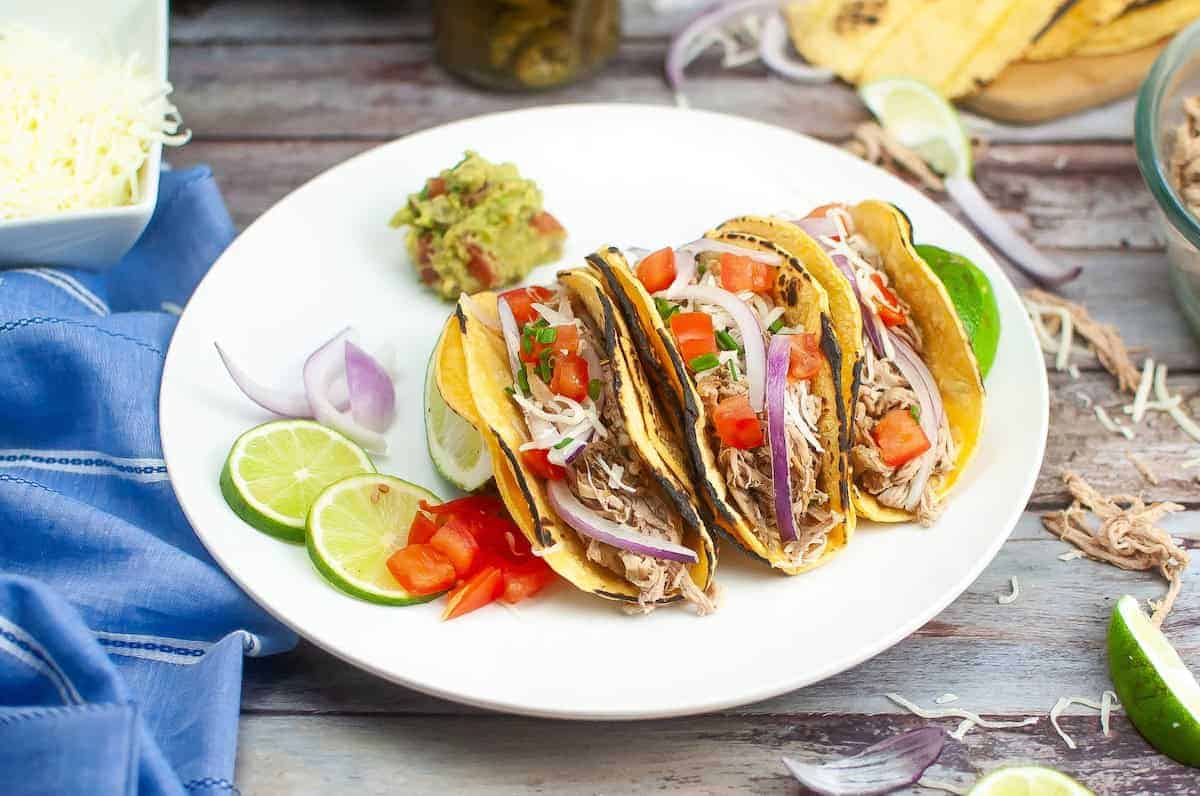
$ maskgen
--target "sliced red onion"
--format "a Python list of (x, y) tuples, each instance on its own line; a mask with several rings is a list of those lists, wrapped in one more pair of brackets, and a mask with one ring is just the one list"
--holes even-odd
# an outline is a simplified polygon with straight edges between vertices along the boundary
[(844, 254), (832, 253), (831, 258), (835, 265), (849, 281), (859, 302), (863, 323), (863, 332), (871, 344), (877, 356), (882, 358), (888, 356), (883, 337), (886, 331), (873, 307), (870, 306), (863, 296), (855, 273), (853, 268)]
[(674, 92), (680, 92), (684, 81), (684, 68), (701, 53), (695, 49), (696, 42), (715, 29), (721, 28), (733, 20), (754, 12), (767, 12), (778, 13), (780, 6), (779, 0), (740, 0), (736, 2), (718, 3), (703, 11), (677, 34), (671, 42), (666, 60), (665, 70), (668, 83)]
[(679, 250), (696, 255), (705, 252), (711, 252), (728, 253), (749, 258), (768, 265), (777, 266), (782, 265), (783, 259), (779, 254), (771, 252), (764, 252), (742, 247), (722, 241), (706, 238), (702, 238), (682, 246)]
[(913, 785), (938, 758), (945, 744), (945, 731), (935, 727), (926, 727), (903, 733), (871, 746), (854, 756), (822, 764), (805, 764), (788, 757), (783, 757), (783, 762), (795, 779), (807, 789), (823, 796), (875, 796)]
[[(377, 432), (387, 431), (395, 417), (395, 391), (392, 379), (380, 363), (348, 339), (345, 343), (345, 371), (351, 414), (356, 421), (365, 427)], [(330, 403), (336, 405), (329, 391)]]
[(519, 350), (521, 333), (513, 313), (506, 299), (502, 297), (498, 301), (497, 305), (500, 324), (508, 357), (512, 378), (516, 378), (520, 368)]
[(944, 179), (946, 191), (982, 234), (1006, 255), (1015, 267), (1032, 280), (1044, 287), (1057, 287), (1078, 277), (1082, 270), (1081, 266), (1065, 269), (1054, 263), (1014, 230), (987, 199), (970, 177), (953, 176)]
[(910, 484), (910, 492), (904, 506), (907, 511), (915, 511), (929, 479), (937, 456), (939, 429), (945, 421), (944, 407), (935, 380), (920, 357), (901, 336), (890, 333), (895, 355), (892, 361), (907, 380), (915, 392), (920, 410), (919, 425), (930, 443), (930, 449), (924, 453), (920, 467)]
[(791, 351), (791, 339), (789, 335), (777, 334), (771, 340), (767, 353), (766, 380), (766, 410), (776, 517), (776, 522), (782, 542), (787, 543), (797, 540), (797, 532), (792, 505), (792, 497), (785, 416), (785, 399)]
[(364, 426), (351, 415), (338, 411), (329, 398), (329, 391), (334, 381), (343, 371), (346, 365), (345, 343), (353, 338), (356, 333), (348, 327), (310, 355), (304, 366), (303, 373), (306, 395), (314, 417), (319, 422), (340, 432), (372, 452), (385, 453), (387, 449), (386, 441), (380, 434)]
[(773, 12), (765, 17), (760, 35), (759, 55), (765, 65), (773, 72), (788, 79), (800, 82), (827, 82), (833, 79), (834, 73), (830, 69), (813, 66), (793, 56), (791, 43), (782, 14)]
[(766, 372), (766, 357), (762, 331), (757, 318), (746, 302), (731, 292), (712, 286), (688, 286), (675, 291), (672, 297), (719, 306), (731, 316), (740, 331), (744, 352), (747, 378), (749, 386), (749, 401), (753, 411), (760, 414), (763, 410)]
[(572, 441), (562, 448), (552, 447), (548, 450), (547, 459), (552, 463), (561, 466), (571, 465), (586, 448), (591, 439), (593, 432), (590, 423), (583, 424), (582, 430), (569, 430), (563, 434), (563, 438), (571, 437)]
[(696, 278), (697, 268), (696, 254), (682, 249), (675, 249), (673, 253), (676, 275), (670, 286), (666, 289), (665, 294), (669, 296), (675, 291), (694, 282)]
[(469, 315), (480, 323), (492, 330), (497, 332), (501, 331), (501, 326), (496, 321), (485, 315), (472, 296), (464, 292), (460, 294), (459, 302), (465, 309)]
[(614, 522), (598, 515), (581, 503), (571, 491), (564, 480), (547, 481), (547, 490), (550, 502), (556, 512), (569, 526), (582, 535), (624, 550), (658, 559), (694, 563), (698, 561), (696, 553), (685, 546), (651, 536), (634, 530), (628, 526)]
[(259, 383), (232, 360), (218, 344), (213, 343), (222, 362), (236, 385), (250, 400), (270, 412), (284, 416), (301, 418), (308, 417), (312, 414), (308, 399), (304, 394), (266, 386)]
[(809, 217), (791, 222), (798, 226), (809, 235), (819, 241), (823, 237), (836, 237), (840, 235), (840, 231), (836, 222), (828, 216)]

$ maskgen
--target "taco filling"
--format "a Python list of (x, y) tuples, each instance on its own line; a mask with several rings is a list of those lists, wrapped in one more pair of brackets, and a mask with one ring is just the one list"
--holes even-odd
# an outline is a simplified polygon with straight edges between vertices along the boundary
[(703, 615), (715, 609), (713, 601), (692, 579), (687, 566), (697, 560), (695, 552), (684, 546), (684, 522), (666, 498), (623, 423), (614, 375), (601, 330), (576, 297), (566, 290), (534, 287), (510, 291), (499, 298), (500, 316), (515, 380), (508, 393), (523, 414), (529, 440), (520, 446), (519, 455), (526, 469), (546, 482), (548, 497), (564, 523), (580, 537), (588, 559), (616, 573), (638, 589), (638, 609), (648, 612), (665, 597), (679, 594)]
[(785, 308), (774, 300), (775, 273), (782, 263), (780, 255), (737, 247), (723, 242), (704, 239), (675, 251), (664, 249), (640, 259), (636, 275), (653, 295), (656, 307), (671, 332), (705, 410), (707, 438), (732, 504), (741, 512), (761, 545), (786, 560), (778, 565), (797, 566), (818, 560), (826, 549), (830, 532), (845, 519), (819, 485), (818, 472), (824, 451), (817, 430), (825, 401), (812, 390), (811, 381), (823, 363), (818, 334), (784, 326)]
[(885, 506), (911, 512), (922, 525), (931, 526), (943, 509), (936, 487), (954, 467), (957, 451), (937, 385), (924, 359), (924, 342), (905, 300), (892, 290), (877, 247), (855, 230), (853, 218), (845, 208), (835, 205), (824, 210), (824, 218), (811, 217), (800, 223), (818, 240), (855, 289), (863, 316), (864, 354), (861, 377), (852, 415), (852, 445), (850, 454), (854, 485)]

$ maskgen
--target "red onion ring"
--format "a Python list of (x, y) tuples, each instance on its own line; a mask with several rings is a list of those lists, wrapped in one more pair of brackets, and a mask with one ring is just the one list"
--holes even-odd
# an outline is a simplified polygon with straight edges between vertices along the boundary
[(759, 55), (765, 66), (774, 73), (791, 80), (799, 82), (827, 82), (833, 79), (834, 75), (833, 71), (826, 68), (813, 66), (793, 56), (787, 29), (781, 14), (767, 14), (760, 34)]
[(910, 483), (910, 493), (903, 507), (909, 511), (914, 511), (929, 479), (937, 457), (938, 437), (941, 425), (945, 422), (944, 406), (934, 378), (920, 357), (901, 336), (891, 333), (891, 341), (895, 350), (895, 356), (892, 361), (908, 381), (916, 395), (920, 411), (919, 425), (930, 443), (930, 449), (922, 455), (924, 458), (918, 471)]
[(386, 431), (395, 419), (395, 388), (390, 376), (380, 363), (348, 339), (345, 343), (345, 370), (351, 413), (355, 420), (367, 428), (379, 432)]
[(695, 280), (697, 269), (696, 255), (681, 249), (675, 249), (673, 255), (676, 275), (670, 286), (666, 290), (664, 295), (669, 296), (678, 289), (693, 283)]
[(696, 553), (687, 547), (641, 533), (598, 515), (579, 501), (563, 480), (547, 481), (547, 491), (550, 502), (555, 511), (564, 522), (580, 534), (618, 548), (657, 559), (694, 563), (698, 561)]
[(1026, 276), (1043, 287), (1056, 287), (1075, 279), (1083, 271), (1080, 265), (1065, 270), (1054, 263), (1014, 230), (985, 197), (973, 180), (968, 177), (953, 176), (945, 178), (944, 183), (947, 192), (982, 234), (1006, 255), (1015, 267)]
[(755, 413), (762, 413), (764, 404), (766, 369), (766, 356), (762, 330), (754, 313), (746, 303), (735, 294), (717, 287), (692, 285), (677, 290), (671, 297), (719, 306), (731, 316), (740, 331), (744, 350), (746, 375), (748, 381), (750, 406)]
[(778, 12), (780, 5), (779, 0), (741, 0), (737, 2), (716, 4), (703, 11), (683, 28), (671, 41), (665, 65), (666, 79), (673, 92), (680, 92), (684, 81), (684, 69), (699, 53), (690, 52), (696, 41), (709, 32), (743, 15), (754, 12)]
[(771, 340), (767, 353), (766, 388), (766, 406), (776, 520), (781, 540), (785, 543), (797, 540), (797, 532), (793, 510), (785, 417), (785, 399), (790, 361), (791, 339), (789, 335), (777, 334)]
[(338, 411), (327, 396), (333, 382), (345, 367), (345, 343), (354, 336), (354, 331), (348, 327), (311, 354), (305, 363), (303, 373), (306, 395), (314, 417), (317, 421), (345, 435), (371, 452), (386, 453), (387, 443), (383, 436), (361, 424), (351, 416)]
[(218, 343), (213, 343), (222, 362), (237, 387), (253, 402), (268, 411), (286, 417), (306, 418), (312, 415), (308, 399), (303, 393), (296, 393), (266, 386), (258, 382), (232, 360)]
[(857, 276), (845, 255), (838, 253), (832, 253), (831, 258), (835, 265), (849, 281), (858, 300), (863, 320), (863, 332), (871, 344), (877, 356), (883, 358), (887, 355), (883, 340), (885, 329), (881, 324), (875, 311), (864, 298), (858, 283)]

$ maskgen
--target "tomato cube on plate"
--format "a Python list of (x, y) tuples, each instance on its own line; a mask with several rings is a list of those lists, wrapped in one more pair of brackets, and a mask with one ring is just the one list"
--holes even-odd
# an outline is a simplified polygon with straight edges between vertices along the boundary
[(442, 620), (453, 619), (475, 610), (493, 601), (502, 593), (504, 586), (504, 575), (499, 567), (489, 566), (477, 573), (471, 578), (453, 589), (449, 596)]
[(429, 517), (424, 511), (417, 511), (410, 525), (407, 544), (424, 544), (428, 542), (437, 531), (438, 527), (434, 520)]
[(387, 566), (392, 575), (403, 588), (414, 595), (427, 595), (440, 593), (453, 586), (458, 576), (451, 561), (439, 551), (426, 544), (414, 544), (401, 549), (392, 554), (387, 561)]
[(504, 586), (501, 598), (505, 603), (514, 604), (534, 595), (552, 581), (554, 577), (554, 572), (542, 559), (535, 558), (528, 562), (510, 568), (504, 572)]
[(432, 537), (428, 544), (447, 558), (453, 566), (458, 578), (464, 578), (471, 574), (480, 550), (480, 545), (465, 523), (452, 516)]

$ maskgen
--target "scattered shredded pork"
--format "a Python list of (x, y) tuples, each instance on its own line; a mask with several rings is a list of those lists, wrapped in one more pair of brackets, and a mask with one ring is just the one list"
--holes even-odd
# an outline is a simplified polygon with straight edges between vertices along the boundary
[(891, 171), (897, 171), (897, 167), (903, 172), (916, 177), (926, 189), (937, 192), (944, 192), (945, 188), (941, 178), (931, 170), (921, 155), (900, 143), (875, 122), (867, 122), (859, 125), (854, 131), (853, 138), (843, 145), (846, 150), (872, 164), (881, 166)]
[[(1084, 306), (1036, 288), (1024, 291), (1026, 302), (1031, 311), (1042, 313), (1048, 317), (1035, 317), (1035, 325), (1042, 325), (1052, 336), (1061, 329), (1062, 319), (1051, 310), (1064, 310), (1069, 314), (1073, 329), (1087, 342), (1098, 358), (1102, 366), (1116, 378), (1119, 390), (1133, 394), (1138, 386), (1140, 374), (1133, 362), (1123, 340), (1115, 326), (1101, 323), (1092, 318)], [(1044, 349), (1050, 353), (1063, 354), (1058, 342), (1050, 343), (1039, 336)], [(1068, 338), (1066, 345), (1071, 346)]]
[[(1159, 627), (1170, 611), (1180, 590), (1182, 573), (1189, 563), (1189, 556), (1157, 523), (1167, 514), (1183, 510), (1183, 506), (1169, 502), (1146, 504), (1140, 496), (1124, 495), (1103, 496), (1075, 473), (1069, 471), (1064, 474), (1064, 480), (1074, 499), (1071, 507), (1043, 515), (1043, 523), (1047, 530), (1079, 548), (1090, 558), (1105, 561), (1126, 570), (1148, 570), (1156, 567), (1169, 586), (1166, 596), (1155, 608), (1151, 621)], [(1094, 528), (1087, 516), (1089, 512), (1099, 518), (1100, 524)]]
[(1187, 119), (1176, 128), (1173, 147), (1169, 167), (1172, 180), (1188, 208), (1194, 215), (1200, 218), (1200, 94), (1184, 99), (1183, 106)]

